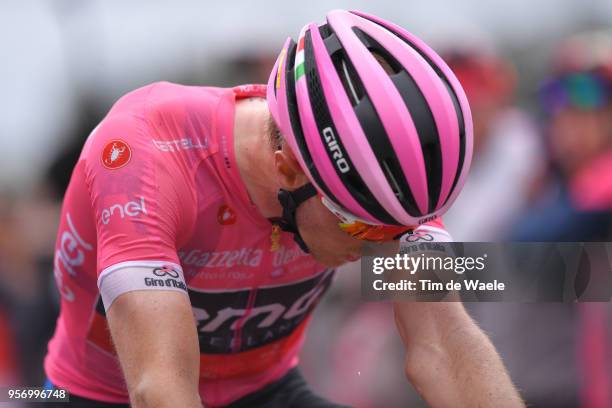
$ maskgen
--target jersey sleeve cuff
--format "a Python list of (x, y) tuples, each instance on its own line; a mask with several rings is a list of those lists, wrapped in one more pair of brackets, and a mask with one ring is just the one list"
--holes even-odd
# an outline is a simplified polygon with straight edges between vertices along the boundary
[(436, 226), (424, 224), (415, 229), (413, 232), (405, 234), (400, 238), (400, 244), (408, 244), (418, 242), (453, 242), (452, 236), (444, 229)]
[(125, 293), (138, 290), (166, 290), (177, 291), (187, 293), (187, 288), (181, 266), (177, 264), (165, 261), (130, 261), (119, 263), (105, 268), (100, 274), (97, 282), (104, 306), (107, 311), (116, 298)]

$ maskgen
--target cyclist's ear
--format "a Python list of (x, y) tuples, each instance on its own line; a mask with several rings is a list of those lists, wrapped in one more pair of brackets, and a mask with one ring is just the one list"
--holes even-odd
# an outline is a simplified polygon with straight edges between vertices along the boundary
[(288, 190), (293, 190), (305, 184), (309, 181), (307, 177), (301, 168), (291, 149), (285, 144), (282, 149), (274, 152), (275, 170), (276, 168), (277, 177), (281, 188)]

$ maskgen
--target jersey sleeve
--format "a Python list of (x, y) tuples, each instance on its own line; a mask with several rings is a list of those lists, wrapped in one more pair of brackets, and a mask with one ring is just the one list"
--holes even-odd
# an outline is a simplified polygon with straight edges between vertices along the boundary
[(156, 148), (149, 134), (145, 119), (133, 114), (119, 113), (106, 118), (91, 135), (84, 148), (83, 157), (86, 162), (86, 179), (96, 223), (97, 243), (97, 263), (98, 285), (106, 310), (118, 296), (128, 291), (160, 289), (178, 291), (187, 291), (177, 252), (177, 246), (193, 224), (194, 200), (189, 183), (189, 172), (175, 156)]
[(446, 230), (442, 220), (438, 217), (431, 221), (423, 224), (411, 232), (403, 235), (400, 239), (399, 253), (404, 254), (427, 254), (451, 256), (455, 255), (452, 245), (434, 244), (435, 243), (449, 243), (454, 241), (451, 236)]

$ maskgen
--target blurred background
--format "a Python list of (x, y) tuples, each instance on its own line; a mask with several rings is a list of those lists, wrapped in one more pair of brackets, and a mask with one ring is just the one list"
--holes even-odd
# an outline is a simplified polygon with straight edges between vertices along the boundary
[[(132, 89), (160, 80), (196, 85), (228, 86), (265, 81), (285, 37), (295, 36), (306, 22), (322, 20), (326, 11), (333, 8), (359, 9), (392, 20), (425, 40), (446, 59), (466, 89), (475, 124), (475, 155), (470, 177), (462, 195), (444, 221), (456, 241), (610, 241), (612, 234), (612, 3), (608, 0), (521, 0), (494, 2), (482, 0), (410, 2), (376, 1), (247, 2), (66, 0), (0, 2), (0, 362), (0, 384), (40, 385), (44, 380), (42, 362), (58, 311), (58, 299), (53, 280), (53, 249), (63, 193), (84, 140), (118, 98)], [(534, 407), (612, 407), (612, 316), (610, 303), (570, 304), (480, 304), (467, 304), (470, 313), (493, 340), (526, 400)], [(358, 407), (419, 407), (424, 405), (403, 375), (403, 348), (394, 330), (390, 304), (360, 302), (359, 267), (352, 263), (338, 273), (335, 285), (315, 314), (302, 357), (302, 369), (314, 388), (329, 398)]]

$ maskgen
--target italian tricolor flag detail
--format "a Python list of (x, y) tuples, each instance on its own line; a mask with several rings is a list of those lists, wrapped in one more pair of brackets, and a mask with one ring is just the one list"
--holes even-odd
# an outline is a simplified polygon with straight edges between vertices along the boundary
[(295, 81), (297, 82), (300, 78), (304, 76), (304, 35), (299, 40), (295, 60)]

